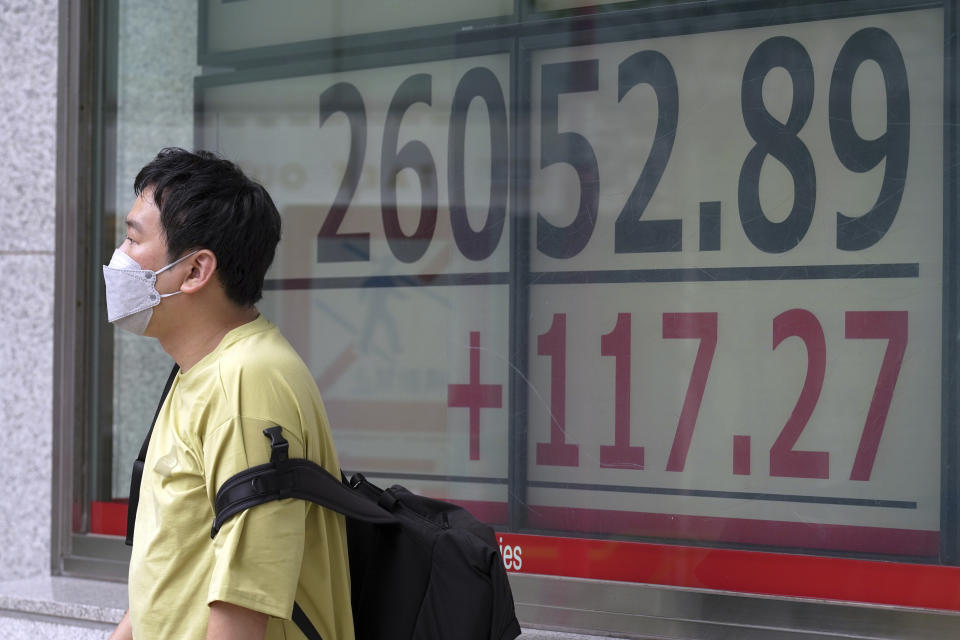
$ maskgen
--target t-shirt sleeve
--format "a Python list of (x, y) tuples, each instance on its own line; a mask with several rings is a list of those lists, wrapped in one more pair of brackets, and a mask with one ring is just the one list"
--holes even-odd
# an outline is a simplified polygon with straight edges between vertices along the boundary
[[(289, 620), (296, 594), (304, 548), (306, 512), (310, 505), (303, 500), (287, 499), (264, 503), (243, 511), (226, 521), (214, 539), (214, 563), (207, 597), (209, 602), (222, 601)], [(261, 419), (237, 417), (228, 421), (209, 433), (203, 445), (204, 465), (207, 492), (212, 505), (218, 488), (236, 472), (270, 461), (270, 441), (261, 431), (276, 424)], [(297, 436), (284, 428), (283, 434), (290, 446), (289, 457), (303, 457), (303, 444)]]

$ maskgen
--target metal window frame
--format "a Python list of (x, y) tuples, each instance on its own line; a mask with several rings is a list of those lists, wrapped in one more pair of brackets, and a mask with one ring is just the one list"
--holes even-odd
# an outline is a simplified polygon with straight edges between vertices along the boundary
[(92, 78), (89, 49), (93, 40), (90, 21), (90, 6), (84, 2), (72, 3), (62, 0), (59, 4), (58, 109), (58, 134), (56, 180), (56, 244), (54, 332), (54, 373), (51, 523), (51, 561), (53, 573), (63, 573), (63, 560), (72, 550), (70, 535), (73, 519), (73, 506), (76, 502), (74, 475), (75, 453), (82, 445), (82, 429), (86, 392), (75, 372), (84, 361), (85, 305), (84, 285), (77, 266), (84, 251), (84, 221), (90, 217), (84, 205), (89, 202), (91, 159), (89, 149), (91, 118), (90, 99)]
[(97, 69), (103, 60), (101, 33), (102, 3), (86, 0), (78, 2), (59, 0), (58, 102), (56, 192), (56, 244), (54, 334), (54, 370), (51, 516), (51, 570), (54, 575), (75, 575), (123, 581), (130, 553), (121, 540), (112, 537), (76, 534), (82, 525), (88, 493), (86, 466), (78, 461), (87, 459), (90, 449), (91, 410), (95, 402), (95, 350), (88, 341), (99, 300), (88, 279), (92, 256), (100, 250), (93, 245), (96, 202), (96, 168), (101, 152), (99, 137), (103, 89)]

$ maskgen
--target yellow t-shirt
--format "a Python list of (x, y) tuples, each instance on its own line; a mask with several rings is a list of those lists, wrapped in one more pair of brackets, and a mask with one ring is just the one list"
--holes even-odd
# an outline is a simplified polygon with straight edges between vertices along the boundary
[(214, 351), (176, 378), (155, 424), (144, 467), (129, 575), (130, 615), (136, 640), (205, 638), (210, 602), (223, 601), (269, 614), (267, 640), (304, 637), (289, 619), (295, 599), (325, 640), (354, 640), (345, 523), (342, 515), (305, 501), (291, 499), (269, 502), (249, 509), (229, 519), (212, 541), (210, 536), (216, 492), (223, 482), (241, 470), (270, 461), (270, 441), (261, 431), (279, 424), (289, 444), (289, 457), (306, 457), (339, 476), (339, 466), (322, 400), (311, 373), (274, 324), (262, 317), (229, 332)]

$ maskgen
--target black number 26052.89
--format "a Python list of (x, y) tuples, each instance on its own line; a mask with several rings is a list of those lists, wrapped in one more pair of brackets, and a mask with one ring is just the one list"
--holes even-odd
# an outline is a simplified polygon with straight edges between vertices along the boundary
[[(814, 101), (814, 69), (809, 55), (799, 40), (775, 35), (755, 47), (743, 71), (740, 94), (742, 118), (753, 143), (739, 170), (737, 206), (744, 234), (759, 251), (781, 254), (799, 245), (811, 225), (817, 196), (817, 178), (812, 155), (798, 135), (807, 123)], [(843, 45), (834, 64), (829, 84), (827, 124), (835, 154), (846, 169), (862, 174), (884, 163), (883, 178), (874, 203), (867, 211), (836, 212), (836, 248), (846, 251), (864, 250), (876, 244), (890, 229), (901, 203), (907, 171), (910, 140), (910, 104), (906, 66), (896, 41), (883, 29), (868, 27), (855, 32)], [(488, 259), (500, 242), (505, 221), (508, 183), (508, 137), (507, 106), (499, 79), (486, 67), (473, 67), (462, 76), (453, 96), (449, 121), (447, 174), (451, 228), (459, 251), (471, 261)], [(392, 98), (386, 117), (380, 161), (381, 219), (389, 247), (398, 261), (417, 262), (426, 252), (435, 233), (438, 211), (438, 170), (427, 144), (413, 139), (397, 150), (402, 115), (415, 103), (432, 104), (432, 75), (416, 73), (403, 81)], [(540, 80), (540, 169), (566, 163), (577, 172), (580, 193), (575, 216), (569, 224), (557, 227), (541, 212), (536, 212), (536, 246), (545, 256), (561, 259), (573, 258), (587, 246), (596, 224), (601, 185), (596, 152), (584, 134), (559, 129), (559, 96), (599, 90), (599, 58), (542, 65)], [(618, 102), (637, 85), (648, 84), (657, 96), (657, 123), (648, 157), (615, 222), (613, 253), (681, 252), (683, 219), (644, 220), (643, 216), (669, 164), (678, 128), (680, 99), (677, 78), (671, 63), (661, 52), (646, 50), (629, 55), (618, 64)], [(347, 114), (351, 133), (347, 168), (334, 202), (319, 230), (318, 262), (369, 260), (369, 232), (343, 233), (339, 231), (358, 186), (366, 148), (367, 114), (362, 96), (354, 84), (340, 82), (320, 95), (320, 126), (335, 112)], [(475, 98), (484, 101), (490, 122), (491, 170), (489, 207), (485, 224), (477, 231), (468, 223), (465, 196), (465, 131), (467, 114)], [(863, 62), (872, 61), (881, 69), (885, 90), (886, 126), (883, 135), (865, 140), (854, 127), (853, 80)], [(794, 201), (788, 216), (774, 222), (764, 211), (759, 194), (761, 168), (770, 160), (780, 163), (791, 174)], [(396, 176), (407, 167), (417, 173), (422, 193), (418, 224), (411, 235), (401, 229), (397, 205)], [(776, 68), (786, 69), (792, 83), (792, 103), (785, 123), (778, 120), (764, 105), (762, 89), (765, 77)]]

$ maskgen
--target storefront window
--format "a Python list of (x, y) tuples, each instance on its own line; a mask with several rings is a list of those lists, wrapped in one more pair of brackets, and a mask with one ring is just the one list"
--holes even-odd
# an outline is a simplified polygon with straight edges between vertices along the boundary
[(530, 51), (530, 175), (529, 374), (528, 525), (538, 529), (932, 557), (939, 555), (940, 491), (941, 378), (943, 129), (925, 124), (943, 121), (942, 11), (929, 10), (633, 40), (627, 27), (587, 46), (547, 46)]
[[(164, 146), (193, 147), (194, 125), (193, 81), (202, 72), (197, 61), (197, 18), (195, 2), (182, 1), (165, 3), (139, 2), (107, 3), (103, 23), (113, 26), (105, 65), (114, 76), (103, 80), (109, 94), (105, 102), (103, 167), (100, 187), (102, 207), (96, 223), (99, 251), (90, 274), (95, 291), (102, 291), (102, 275), (98, 265), (108, 263), (112, 253), (126, 235), (124, 220), (134, 200), (133, 180), (138, 171)], [(106, 321), (102, 292), (99, 307), (92, 309), (98, 349), (94, 362), (101, 389), (91, 407), (94, 439), (90, 446), (92, 475), (87, 480), (90, 502), (87, 519), (77, 524), (93, 533), (124, 535), (126, 524), (126, 497), (129, 491), (130, 471), (154, 413), (164, 381), (172, 363), (156, 341), (113, 329)]]
[[(950, 252), (954, 150), (945, 145), (955, 88), (945, 66), (949, 8), (930, 3), (793, 3), (748, 10), (735, 3), (419, 2), (380, 12), (370, 3), (292, 3), (282, 12), (264, 0), (116, 4), (115, 109), (106, 115), (100, 250), (103, 263), (119, 241), (136, 171), (164, 145), (207, 148), (235, 161), (268, 188), (281, 212), (285, 231), (259, 309), (278, 324), (312, 370), (323, 395), (344, 469), (463, 504), (502, 533), (511, 571), (659, 583), (643, 552), (682, 553), (721, 549), (932, 566), (956, 564), (956, 507), (948, 478), (956, 461), (951, 336), (955, 333)], [(95, 475), (76, 533), (122, 534), (130, 469), (170, 363), (155, 342), (114, 332), (101, 317), (96, 333), (99, 399), (92, 417), (99, 433), (88, 452)], [(660, 584), (751, 591), (745, 583), (662, 578)], [(573, 547), (587, 565), (569, 564)], [(806, 596), (843, 599), (828, 590)]]

